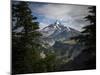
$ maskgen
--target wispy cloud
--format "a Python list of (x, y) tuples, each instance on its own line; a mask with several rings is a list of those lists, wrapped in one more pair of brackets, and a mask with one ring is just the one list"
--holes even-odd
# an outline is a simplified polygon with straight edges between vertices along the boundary
[(32, 10), (33, 14), (36, 13), (39, 15), (37, 16), (41, 15), (44, 17), (40, 20), (43, 21), (39, 24), (44, 24), (45, 25), (49, 24), (50, 21), (48, 20), (54, 20), (55, 22), (56, 19), (61, 20), (61, 22), (65, 25), (67, 25), (74, 28), (78, 30), (81, 30), (82, 27), (88, 23), (86, 22), (85, 22), (83, 18), (88, 15), (88, 7), (90, 6), (76, 5), (62, 4), (50, 4), (42, 3), (44, 4), (40, 3), (39, 4), (37, 3), (34, 4), (34, 2), (30, 7)]

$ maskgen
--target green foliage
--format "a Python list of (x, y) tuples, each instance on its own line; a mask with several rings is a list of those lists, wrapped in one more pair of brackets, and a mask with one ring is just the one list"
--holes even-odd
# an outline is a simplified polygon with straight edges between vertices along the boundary
[(88, 21), (90, 21), (90, 25), (89, 25), (83, 28), (85, 29), (82, 33), (86, 34), (85, 35), (85, 44), (86, 48), (85, 51), (90, 54), (92, 55), (88, 56), (91, 58), (87, 61), (86, 62), (85, 64), (88, 65), (89, 68), (94, 67), (92, 68), (96, 68), (96, 8), (97, 7), (93, 6), (88, 9), (90, 9), (89, 13), (90, 11), (91, 15), (89, 15), (86, 17), (84, 18)]
[[(42, 52), (44, 48), (41, 47), (39, 37), (40, 39), (41, 34), (36, 30), (39, 28), (38, 24), (40, 24), (36, 21), (37, 17), (33, 17), (35, 16), (31, 15), (31, 11), (29, 7), (28, 8), (28, 3), (22, 1), (14, 4), (13, 2), (12, 9), (12, 73), (15, 74), (32, 73), (43, 72), (54, 71), (55, 66), (56, 58), (55, 54), (54, 54), (50, 52), (47, 53), (45, 58), (41, 58), (40, 56), (41, 50)], [(20, 29), (21, 27), (21, 31)]]
[(56, 58), (55, 54), (51, 53), (46, 55), (48, 56), (45, 58), (47, 70), (48, 72), (53, 71), (54, 71), (56, 64)]
[[(85, 30), (82, 32), (85, 36), (85, 41), (86, 39), (85, 44), (85, 45), (87, 48), (91, 48), (87, 51), (95, 53), (96, 53), (96, 8), (97, 7), (93, 6), (88, 8), (91, 10), (89, 12), (92, 14), (87, 16), (84, 18), (88, 21), (90, 21), (90, 25), (84, 27)], [(89, 51), (89, 50), (90, 50), (91, 51)]]
[(85, 20), (90, 22), (90, 24), (82, 28), (84, 29), (81, 33), (83, 34), (76, 37), (71, 38), (74, 39), (78, 40), (78, 42), (84, 45), (84, 49), (83, 52), (87, 53), (88, 57), (86, 59), (88, 60), (83, 63), (87, 66), (85, 67), (92, 69), (90, 68), (95, 68), (96, 66), (96, 7), (95, 6), (91, 6), (90, 8), (89, 6), (89, 13), (91, 13), (84, 18)]
[(48, 72), (54, 71), (55, 67), (55, 63), (56, 59), (54, 54), (50, 53), (49, 52), (45, 58), (41, 58), (36, 62), (33, 64), (33, 67), (35, 67), (34, 70), (35, 73)]
[[(38, 59), (39, 61), (39, 50), (40, 46), (39, 41), (38, 37), (39, 38), (41, 34), (37, 31), (35, 31), (39, 28), (38, 24), (40, 23), (36, 22), (36, 20), (37, 18), (31, 15), (31, 11), (28, 6), (28, 3), (24, 2), (20, 1), (22, 2), (17, 3), (12, 5), (12, 64), (13, 62), (12, 69), (12, 73), (16, 74), (19, 73), (24, 73), (35, 72), (33, 71), (34, 67), (32, 66)], [(22, 28), (21, 30), (18, 28)]]

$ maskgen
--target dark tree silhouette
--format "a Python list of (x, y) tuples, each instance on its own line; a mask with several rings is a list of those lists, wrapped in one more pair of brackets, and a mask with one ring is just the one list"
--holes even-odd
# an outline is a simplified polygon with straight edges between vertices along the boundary
[(85, 50), (89, 55), (89, 60), (86, 61), (86, 64), (88, 68), (96, 68), (96, 6), (89, 7), (90, 11), (89, 11), (91, 14), (85, 17), (86, 21), (89, 21), (90, 23), (90, 25), (85, 26), (84, 29), (85, 29), (82, 33), (84, 34), (84, 38), (85, 46), (86, 47)]
[(43, 36), (36, 30), (39, 29), (38, 22), (36, 20), (37, 18), (32, 15), (31, 16), (31, 11), (28, 5), (30, 3), (26, 2), (22, 2), (24, 1), (18, 2), (13, 1), (15, 2), (12, 5), (12, 74), (19, 74), (28, 73), (32, 73), (47, 72), (54, 71), (56, 63), (54, 62), (56, 62), (56, 58), (55, 54), (54, 54), (50, 52), (46, 52), (46, 56), (45, 58), (41, 58), (40, 54), (44, 49), (41, 45), (40, 41), (40, 37)]
[(75, 40), (85, 48), (81, 50), (83, 51), (75, 58), (73, 58), (75, 59), (65, 64), (61, 65), (60, 69), (58, 69), (62, 71), (66, 70), (64, 71), (69, 70), (69, 71), (76, 70), (80, 70), (95, 69), (96, 67), (96, 6), (93, 6), (89, 7), (89, 15), (84, 18), (85, 20), (90, 22), (88, 26), (87, 24), (85, 27), (82, 28), (84, 29), (79, 36), (74, 37), (70, 38)]
[[(83, 61), (82, 65), (83, 64), (82, 68), (85, 69), (92, 69), (96, 68), (96, 6), (93, 6), (89, 7), (89, 15), (84, 18), (85, 20), (90, 22), (90, 24), (82, 28), (84, 29), (81, 33), (83, 34), (76, 37), (73, 37), (71, 38), (76, 40), (83, 45), (84, 45), (84, 50), (83, 51), (79, 56), (80, 60), (79, 59), (77, 60), (82, 61)], [(82, 55), (82, 59), (81, 57)]]
[(34, 62), (38, 60), (39, 58), (39, 46), (40, 46), (39, 42), (38, 37), (40, 37), (41, 34), (37, 31), (35, 31), (39, 28), (38, 23), (37, 21), (36, 23), (36, 20), (37, 18), (31, 15), (31, 11), (29, 7), (28, 8), (28, 3), (24, 2), (21, 1), (21, 2), (16, 3), (12, 5), (12, 72), (13, 74), (22, 73), (26, 73), (33, 72), (34, 68), (33, 66)]

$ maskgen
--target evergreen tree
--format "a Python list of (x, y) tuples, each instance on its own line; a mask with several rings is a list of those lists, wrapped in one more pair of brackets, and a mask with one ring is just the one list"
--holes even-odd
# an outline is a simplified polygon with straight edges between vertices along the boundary
[(84, 18), (85, 20), (90, 22), (89, 25), (88, 25), (82, 28), (84, 29), (81, 33), (83, 34), (76, 37), (72, 37), (72, 39), (76, 39), (80, 44), (84, 45), (84, 50), (83, 51), (86, 55), (87, 53), (87, 59), (86, 57), (87, 61), (84, 61), (84, 64), (83, 64), (85, 68), (89, 69), (96, 68), (96, 6), (93, 6), (89, 7), (89, 15)]
[(86, 61), (86, 66), (89, 68), (96, 68), (96, 6), (89, 7), (90, 11), (88, 12), (92, 13), (84, 18), (91, 23), (90, 24), (90, 25), (85, 26), (84, 29), (86, 29), (82, 32), (84, 35), (84, 37), (85, 41), (84, 39), (85, 43), (85, 48), (86, 46), (85, 50), (89, 55), (90, 53), (90, 57), (88, 61)]
[(38, 38), (39, 38), (41, 34), (37, 31), (35, 31), (39, 28), (38, 23), (37, 21), (36, 23), (36, 19), (38, 18), (32, 16), (31, 13), (31, 11), (29, 7), (28, 8), (28, 3), (24, 2), (21, 1), (21, 2), (16, 3), (12, 5), (12, 73), (14, 74), (25, 73), (34, 72), (34, 68), (36, 67), (32, 66), (39, 58), (39, 52), (40, 46)]
[(90, 49), (90, 52), (94, 52), (95, 54), (96, 50), (96, 8), (97, 7), (93, 6), (88, 8), (91, 10), (88, 12), (92, 13), (84, 18), (91, 23), (90, 24), (90, 25), (85, 26), (84, 29), (86, 29), (82, 32), (85, 36), (85, 40), (88, 40), (84, 42), (86, 43), (85, 44), (89, 49), (90, 47), (89, 51)]

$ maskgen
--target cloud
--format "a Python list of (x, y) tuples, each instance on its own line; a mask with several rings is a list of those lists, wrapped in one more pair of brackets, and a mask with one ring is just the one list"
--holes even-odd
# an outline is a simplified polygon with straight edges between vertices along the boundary
[(42, 29), (46, 26), (48, 25), (48, 24), (41, 22), (40, 23), (40, 27), (39, 25), (40, 29)]
[(38, 5), (36, 6), (34, 6), (34, 3), (32, 7), (31, 5), (32, 12), (35, 13), (39, 14), (40, 15), (44, 16), (43, 21), (42, 19), (43, 22), (41, 23), (47, 23), (48, 22), (49, 24), (48, 20), (57, 20), (57, 19), (61, 21), (63, 24), (68, 25), (77, 29), (81, 29), (85, 24), (85, 22), (83, 18), (88, 15), (88, 7), (90, 6), (76, 5), (72, 5), (66, 4), (68, 5), (64, 4), (44, 4), (40, 3), (38, 7)]
[(37, 12), (41, 12), (39, 13), (45, 15), (45, 17), (55, 19), (60, 19), (64, 17), (64, 16), (70, 11), (65, 8), (67, 7), (63, 5), (59, 5), (50, 4), (46, 5), (38, 9), (37, 8)]
[(46, 4), (44, 5), (40, 6), (42, 7), (37, 8), (34, 10), (32, 11), (40, 14), (41, 14), (48, 18), (57, 19), (63, 19), (66, 15), (66, 17), (71, 16), (69, 17), (74, 17), (82, 15), (82, 16), (87, 14), (88, 11), (85, 9), (89, 8), (86, 6), (72, 5), (58, 4)]

